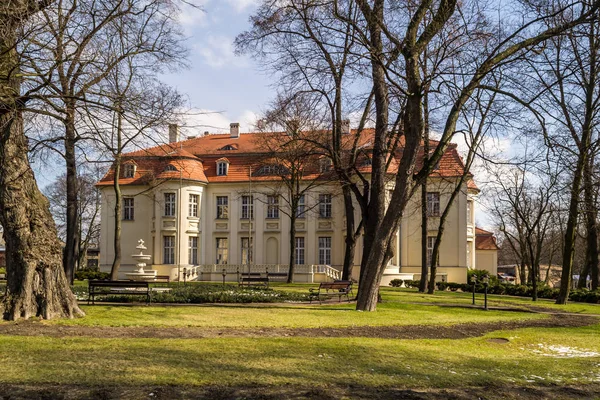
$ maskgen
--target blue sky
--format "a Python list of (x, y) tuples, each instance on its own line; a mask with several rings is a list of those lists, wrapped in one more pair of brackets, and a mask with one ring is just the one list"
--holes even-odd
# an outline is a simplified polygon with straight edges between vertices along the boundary
[[(274, 91), (268, 76), (261, 71), (251, 58), (235, 56), (233, 41), (238, 34), (249, 28), (249, 17), (256, 8), (257, 0), (194, 0), (195, 5), (202, 7), (202, 11), (189, 7), (185, 7), (181, 16), (181, 22), (188, 37), (187, 46), (190, 52), (189, 57), (190, 68), (164, 75), (162, 79), (189, 97), (190, 104), (195, 111), (187, 123), (190, 127), (182, 131), (183, 135), (194, 135), (204, 131), (223, 132), (229, 130), (229, 122), (241, 122), (241, 131), (250, 131), (256, 119), (256, 114), (264, 110), (273, 97)], [(195, 115), (205, 111), (206, 115)]]

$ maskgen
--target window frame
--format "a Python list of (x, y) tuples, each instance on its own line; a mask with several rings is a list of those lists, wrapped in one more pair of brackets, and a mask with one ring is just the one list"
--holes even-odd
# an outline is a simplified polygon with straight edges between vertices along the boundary
[(253, 237), (249, 237), (240, 237), (241, 253), (240, 252), (241, 258), (241, 264), (244, 265), (252, 264), (254, 262), (253, 257), (253, 247), (254, 243)]
[[(127, 221), (134, 221), (135, 213), (135, 202), (134, 197), (124, 197), (122, 198), (123, 202), (123, 209), (122, 220)], [(127, 203), (130, 199), (131, 203), (129, 206)]]
[(128, 163), (123, 165), (123, 178), (132, 178), (135, 176), (136, 168), (135, 164), (131, 163)]
[(305, 219), (306, 215), (306, 199), (305, 194), (303, 194), (298, 197), (298, 202), (296, 212), (296, 219)]
[(176, 193), (172, 192), (165, 192), (163, 197), (164, 199), (164, 205), (163, 216), (166, 217), (175, 217), (177, 212), (176, 205)]
[(319, 265), (331, 265), (332, 247), (332, 239), (330, 235), (325, 237), (318, 237), (318, 257)]
[(296, 265), (304, 265), (305, 263), (305, 237), (303, 236), (296, 236), (294, 242), (294, 260)]
[(441, 206), (440, 201), (440, 192), (427, 192), (426, 197), (427, 205), (426, 203), (427, 211), (427, 217), (440, 217), (440, 210)]
[[(163, 235), (163, 265), (175, 265), (175, 255), (176, 241), (175, 236), (169, 235)], [(167, 240), (171, 241), (170, 246), (168, 246)]]
[(435, 245), (436, 236), (427, 236), (427, 266), (431, 266), (431, 261), (433, 254), (433, 249)]
[[(217, 211), (216, 219), (226, 220), (229, 219), (228, 216), (229, 200), (229, 196), (216, 196), (216, 213)], [(224, 203), (220, 204), (220, 200), (221, 202), (223, 198), (224, 199)]]
[(188, 216), (198, 218), (199, 216), (199, 202), (200, 196), (197, 194), (190, 193), (189, 195), (188, 212)]
[(216, 260), (215, 264), (220, 265), (228, 265), (228, 256), (229, 238), (225, 237), (216, 237)]
[(228, 169), (229, 163), (228, 163), (224, 161), (218, 161), (217, 164), (217, 176), (227, 176), (228, 174)]
[(278, 219), (280, 218), (279, 209), (279, 195), (267, 195), (267, 219)]
[(254, 218), (254, 196), (250, 195), (242, 195), (241, 198), (241, 208), (240, 219), (249, 220), (253, 220)]
[(319, 195), (319, 218), (327, 219), (332, 218), (332, 194), (322, 193), (320, 194)]
[(188, 264), (191, 265), (198, 265), (198, 244), (199, 240), (198, 236), (189, 236), (188, 239)]

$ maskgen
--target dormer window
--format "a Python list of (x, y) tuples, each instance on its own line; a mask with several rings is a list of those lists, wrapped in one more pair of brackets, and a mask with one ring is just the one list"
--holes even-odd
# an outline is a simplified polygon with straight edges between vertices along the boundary
[(133, 178), (135, 174), (136, 169), (136, 165), (132, 163), (128, 163), (123, 166), (123, 177), (126, 178)]
[(225, 151), (230, 151), (237, 150), (237, 148), (233, 145), (229, 144), (225, 146), (220, 149), (220, 150)]
[(322, 173), (330, 171), (332, 166), (332, 163), (330, 159), (324, 157), (319, 160), (319, 171)]
[(217, 175), (220, 176), (226, 176), (228, 172), (228, 166), (229, 164), (225, 161), (218, 161), (217, 164)]
[(175, 172), (179, 170), (174, 166), (172, 165), (167, 165), (164, 170), (165, 172), (169, 171), (173, 171)]

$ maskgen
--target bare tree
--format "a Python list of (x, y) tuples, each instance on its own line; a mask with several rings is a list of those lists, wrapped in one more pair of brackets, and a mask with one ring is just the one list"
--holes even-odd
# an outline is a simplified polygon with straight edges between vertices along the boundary
[(28, 160), (28, 145), (23, 128), (23, 110), (29, 98), (23, 97), (21, 87), (23, 77), (17, 47), (25, 39), (22, 35), (29, 20), (38, 16), (39, 10), (52, 5), (52, 1), (17, 0), (0, 4), (0, 220), (6, 241), (7, 281), (6, 293), (2, 299), (3, 317), (8, 320), (38, 316), (47, 319), (85, 315), (78, 307), (75, 297), (70, 289), (62, 267), (62, 252), (55, 225), (49, 210), (49, 203), (39, 190)]
[[(79, 224), (78, 228), (80, 238), (79, 267), (85, 266), (87, 251), (90, 245), (99, 246), (100, 226), (100, 194), (95, 184), (101, 177), (98, 173), (88, 172), (79, 175), (78, 180), (78, 188), (79, 192), (78, 197)], [(59, 237), (64, 240), (66, 233), (66, 200), (64, 195), (66, 191), (66, 175), (62, 174), (53, 183), (44, 188), (44, 192), (50, 203), (50, 208), (58, 229)]]
[[(278, 210), (289, 218), (290, 222), (289, 242), (290, 250), (287, 282), (292, 284), (295, 270), (296, 228), (296, 221), (300, 218), (306, 218), (313, 210), (322, 207), (318, 201), (309, 201), (310, 197), (315, 195), (315, 189), (331, 182), (333, 172), (330, 166), (332, 161), (323, 154), (321, 148), (313, 143), (320, 143), (319, 137), (324, 134), (318, 119), (314, 119), (313, 109), (302, 99), (295, 98), (290, 100), (280, 100), (272, 111), (268, 113), (264, 123), (264, 128), (271, 131), (261, 134), (258, 139), (265, 151), (256, 172), (252, 176), (263, 177), (278, 177), (280, 185), (275, 183), (265, 195), (275, 196), (278, 200)], [(285, 127), (285, 133), (276, 131), (275, 127)], [(332, 215), (320, 215), (329, 219)], [(334, 196), (331, 192), (327, 196)], [(328, 199), (333, 202), (333, 197)]]
[[(565, 175), (569, 175), (569, 181), (566, 189), (569, 194), (568, 208), (562, 259), (562, 272), (560, 293), (557, 299), (557, 304), (565, 304), (568, 299), (572, 281), (573, 261), (581, 204), (581, 196), (583, 191), (584, 203), (590, 212), (586, 214), (590, 240), (594, 241), (595, 229), (591, 192), (585, 189), (591, 185), (591, 159), (595, 150), (594, 144), (598, 139), (598, 112), (600, 108), (600, 83), (599, 42), (598, 33), (599, 29), (597, 3), (582, 6), (582, 11), (595, 18), (576, 25), (562, 36), (557, 36), (546, 42), (546, 47), (528, 62), (529, 70), (523, 70), (533, 85), (519, 85), (521, 100), (542, 119), (544, 124), (544, 140), (551, 150), (554, 161), (562, 166)], [(597, 244), (591, 244), (587, 263), (597, 265)], [(564, 24), (568, 17), (557, 15), (552, 21)]]
[(79, 240), (78, 233), (77, 182), (78, 146), (82, 146), (88, 137), (82, 135), (78, 128), (82, 104), (96, 101), (91, 93), (123, 61), (136, 56), (146, 56), (146, 62), (161, 62), (169, 58), (172, 62), (179, 62), (185, 53), (179, 44), (181, 34), (174, 22), (176, 9), (173, 2), (160, 0), (86, 0), (82, 1), (58, 0), (53, 7), (45, 8), (41, 14), (40, 28), (35, 39), (25, 45), (21, 55), (27, 74), (27, 94), (32, 100), (26, 110), (59, 121), (64, 127), (58, 136), (47, 137), (45, 131), (38, 132), (36, 148), (44, 147), (51, 149), (65, 161), (67, 181), (67, 228), (64, 262), (65, 273), (71, 281), (78, 258)]
[[(375, 208), (381, 217), (373, 220), (376, 232), (366, 267), (367, 271), (359, 288), (357, 310), (372, 310), (376, 308), (378, 287), (386, 264), (393, 235), (416, 183), (428, 175), (443, 154), (456, 130), (456, 125), (462, 109), (491, 72), (514, 60), (528, 50), (588, 20), (598, 5), (594, 4), (593, 10), (582, 8), (580, 3), (542, 9), (542, 15), (517, 23), (511, 31), (490, 31), (478, 34), (483, 42), (478, 43), (479, 56), (475, 58), (470, 66), (462, 71), (463, 79), (451, 107), (446, 110), (439, 143), (426, 164), (413, 178), (417, 154), (423, 131), (423, 82), (418, 66), (418, 60), (428, 44), (460, 9), (461, 16), (468, 14), (468, 4), (459, 4), (454, 0), (442, 1), (436, 5), (428, 1), (421, 1), (413, 8), (407, 8), (407, 22), (398, 29), (385, 22), (389, 4), (384, 0), (369, 2), (362, 0), (358, 2), (366, 24), (365, 37), (368, 31), (368, 48), (372, 66), (371, 71), (375, 94), (376, 120), (374, 151), (372, 178), (372, 188), (382, 189), (386, 170), (382, 168), (387, 150), (385, 145), (389, 136), (388, 127), (389, 123), (388, 78), (391, 73), (385, 61), (388, 55), (401, 54), (403, 61), (397, 75), (402, 76), (405, 83), (397, 87), (406, 91), (406, 104), (401, 129), (404, 135), (404, 147), (395, 178), (395, 186), (389, 206), (386, 211), (381, 202)], [(428, 23), (423, 26), (422, 22), (427, 15), (431, 16)], [(557, 23), (556, 15), (564, 15), (564, 20)], [(392, 46), (391, 51), (386, 43)]]
[[(502, 231), (512, 243), (513, 247), (520, 252), (522, 260), (529, 268), (529, 279), (533, 288), (532, 300), (537, 301), (537, 290), (540, 279), (540, 263), (543, 249), (547, 242), (547, 236), (552, 220), (552, 215), (555, 210), (553, 202), (557, 188), (557, 175), (555, 171), (544, 175), (537, 174), (533, 179), (530, 171), (519, 169), (509, 172), (500, 168), (495, 177), (495, 182), (497, 189), (494, 195), (494, 214), (500, 222)], [(532, 183), (535, 179), (539, 180), (538, 184)], [(518, 246), (514, 243), (518, 241)]]

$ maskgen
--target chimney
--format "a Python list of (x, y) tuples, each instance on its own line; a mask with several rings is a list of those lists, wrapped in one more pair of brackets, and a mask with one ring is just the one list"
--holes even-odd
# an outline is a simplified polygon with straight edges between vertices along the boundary
[(177, 124), (169, 124), (169, 143), (174, 143), (179, 141), (180, 139), (179, 128)]
[(348, 119), (344, 119), (346, 120), (342, 120), (341, 125), (341, 133), (344, 134), (350, 134), (350, 120)]
[(233, 138), (239, 138), (240, 134), (240, 128), (239, 130), (240, 124), (238, 123), (231, 123), (230, 126), (230, 137)]

